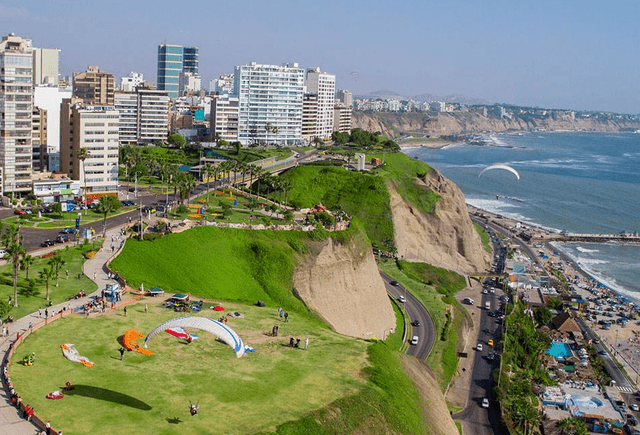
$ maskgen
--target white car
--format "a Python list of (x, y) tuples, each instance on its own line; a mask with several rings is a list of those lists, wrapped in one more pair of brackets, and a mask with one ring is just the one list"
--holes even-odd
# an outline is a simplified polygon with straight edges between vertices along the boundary
[(0, 259), (3, 259), (4, 258), (6, 254), (6, 250), (0, 250)]
[(636, 404), (635, 403), (630, 405), (629, 404), (629, 408), (634, 411), (639, 411), (640, 409), (640, 407)]
[(405, 303), (406, 302), (406, 298), (403, 296), (401, 295), (397, 297), (397, 300), (402, 303)]
[(483, 288), (482, 293), (483, 294), (488, 294), (488, 290), (485, 288)]
[(479, 351), (482, 351), (483, 349), (483, 345), (482, 343), (478, 343), (476, 348), (478, 352)]
[(483, 398), (482, 403), (482, 407), (485, 408), (489, 408), (489, 400), (487, 398)]
[(417, 336), (413, 336), (410, 342), (411, 345), (417, 345), (419, 341), (419, 337)]

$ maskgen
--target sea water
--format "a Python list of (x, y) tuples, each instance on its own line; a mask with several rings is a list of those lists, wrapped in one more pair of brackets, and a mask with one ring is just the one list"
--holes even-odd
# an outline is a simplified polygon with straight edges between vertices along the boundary
[[(406, 154), (424, 161), (436, 168), (458, 185), (465, 195), (468, 203), (476, 207), (556, 231), (566, 230), (573, 233), (591, 233), (610, 234), (623, 232), (640, 232), (640, 134), (568, 133), (528, 133), (516, 135), (499, 134), (488, 136), (486, 145), (454, 144), (441, 149), (413, 148), (403, 150)], [(640, 300), (640, 244), (604, 243), (557, 243), (557, 247), (569, 256), (588, 272), (613, 289)], [(509, 171), (494, 170), (478, 175), (485, 167), (495, 163), (508, 164), (520, 173), (520, 181)]]

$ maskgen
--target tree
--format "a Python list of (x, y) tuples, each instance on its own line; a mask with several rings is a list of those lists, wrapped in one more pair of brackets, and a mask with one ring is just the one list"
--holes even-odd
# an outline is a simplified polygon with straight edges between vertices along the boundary
[(50, 300), (50, 294), (49, 285), (51, 280), (55, 275), (55, 271), (53, 267), (49, 266), (50, 267), (46, 267), (39, 272), (39, 277), (40, 281), (45, 283), (46, 287), (46, 300)]
[(212, 163), (207, 163), (202, 167), (203, 177), (207, 179), (207, 194), (209, 193), (210, 189), (210, 177), (215, 174), (215, 168)]
[(168, 140), (169, 144), (171, 144), (178, 147), (178, 148), (183, 149), (186, 147), (186, 140), (184, 137), (177, 133), (173, 133), (168, 136)]
[(259, 177), (263, 170), (260, 166), (256, 165), (249, 165), (250, 177), (250, 188), (253, 188), (253, 185), (254, 177)]
[(180, 197), (183, 204), (185, 200), (188, 200), (190, 195), (190, 191), (197, 186), (197, 182), (194, 176), (190, 174), (181, 174), (179, 178), (180, 178), (178, 187), (180, 191)]
[(324, 142), (323, 141), (320, 137), (316, 136), (315, 136), (311, 142), (315, 145), (313, 146), (317, 147), (321, 146)]
[[(83, 181), (84, 189), (84, 193), (83, 197), (85, 206), (86, 206), (86, 193), (87, 195), (86, 186), (86, 179), (85, 164), (85, 160), (90, 157), (90, 153), (87, 147), (82, 147), (78, 150), (77, 154), (77, 158), (82, 162)], [(85, 208), (85, 216), (87, 215), (87, 211)]]
[(105, 196), (100, 199), (100, 202), (96, 208), (96, 212), (103, 213), (103, 238), (106, 234), (106, 219), (108, 213), (112, 213), (116, 211), (120, 208), (121, 203), (116, 196)]
[(35, 259), (35, 258), (30, 255), (26, 254), (22, 259), (20, 265), (21, 269), (26, 271), (25, 279), (29, 280), (29, 270), (30, 266), (34, 263)]
[(22, 257), (26, 254), (26, 248), (22, 243), (22, 238), (19, 232), (19, 227), (12, 224), (5, 231), (2, 236), (2, 242), (5, 247), (6, 252), (5, 257), (13, 266), (13, 277), (14, 297), (13, 299), (14, 307), (18, 307), (17, 298), (18, 270), (19, 270)]
[(226, 148), (229, 144), (229, 142), (223, 139), (220, 140), (219, 139), (217, 143), (220, 148)]
[(56, 286), (57, 288), (59, 284), (58, 280), (60, 271), (62, 267), (66, 262), (59, 256), (54, 256), (49, 259), (48, 263), (50, 267), (54, 270), (56, 281)]
[(242, 147), (241, 142), (237, 141), (236, 140), (233, 144), (236, 156), (237, 155), (239, 155)]
[[(334, 131), (332, 134), (332, 140), (337, 143), (340, 144), (344, 144), (349, 142), (350, 137), (349, 133), (345, 132)], [(314, 141), (315, 143), (315, 139), (314, 137)]]
[(535, 307), (533, 311), (534, 313), (534, 317), (539, 326), (541, 326), (545, 325), (553, 318), (553, 314), (548, 308), (544, 307)]

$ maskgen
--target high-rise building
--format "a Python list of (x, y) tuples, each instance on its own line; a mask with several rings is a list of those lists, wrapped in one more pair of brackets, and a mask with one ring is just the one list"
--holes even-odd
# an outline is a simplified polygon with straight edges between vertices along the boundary
[(182, 71), (191, 73), (197, 76), (199, 67), (198, 51), (198, 47), (183, 47), (183, 66)]
[(47, 111), (34, 105), (32, 115), (32, 165), (33, 171), (46, 171), (47, 169), (44, 156), (46, 154), (47, 146)]
[(15, 193), (25, 193), (31, 191), (32, 155), (33, 66), (32, 41), (11, 33), (1, 39), (0, 46), (0, 166), (2, 168), (3, 184), (2, 195), (8, 192)]
[(131, 71), (129, 75), (121, 78), (120, 85), (120, 90), (124, 92), (135, 92), (137, 87), (143, 85), (144, 81), (144, 75), (135, 71)]
[(330, 138), (333, 131), (333, 111), (335, 99), (335, 75), (320, 71), (319, 67), (307, 69), (306, 80), (306, 89), (307, 93), (313, 94), (317, 95), (317, 106), (318, 110), (316, 131), (315, 135), (321, 138), (326, 139)]
[(115, 92), (115, 108), (120, 111), (119, 144), (139, 144), (154, 143), (166, 141), (169, 129), (169, 113), (170, 99), (167, 92), (139, 87), (136, 92)]
[(162, 44), (158, 46), (157, 84), (157, 90), (168, 90), (170, 98), (177, 98), (179, 94), (179, 77), (183, 69), (183, 46)]
[(209, 90), (211, 94), (215, 93), (222, 94), (226, 93), (230, 94), (234, 94), (234, 74), (225, 74), (227, 75), (222, 75), (217, 79), (211, 80)]
[(334, 131), (343, 132), (350, 132), (352, 125), (352, 106), (350, 106), (337, 102), (334, 107), (333, 113), (334, 115)]
[(234, 142), (238, 140), (238, 119), (239, 101), (237, 97), (226, 94), (219, 94), (212, 97), (211, 101), (210, 120), (210, 129), (212, 137), (215, 141), (221, 140), (225, 140), (229, 142)]
[(98, 66), (89, 66), (85, 72), (77, 73), (73, 73), (73, 97), (81, 99), (84, 104), (88, 105), (111, 106), (114, 104), (115, 78), (113, 74), (100, 70)]
[[(34, 105), (47, 111), (47, 129), (48, 133), (47, 138), (47, 145), (52, 146), (57, 154), (60, 149), (60, 112), (61, 104), (63, 99), (68, 99), (72, 97), (72, 92), (71, 88), (65, 88), (46, 86), (42, 85), (34, 87)], [(50, 166), (49, 171), (59, 170)]]
[(34, 85), (41, 85), (58, 86), (59, 70), (59, 49), (55, 49), (33, 48), (33, 69)]
[(353, 95), (351, 91), (347, 90), (338, 90), (337, 93), (337, 100), (345, 106), (353, 106)]
[(318, 99), (316, 94), (312, 94), (306, 93), (303, 98), (302, 127), (302, 137), (305, 142), (309, 143), (317, 136), (318, 114)]
[[(108, 194), (117, 194), (118, 176), (118, 156), (119, 120), (120, 116), (118, 110), (108, 106), (91, 106), (83, 104), (79, 99), (63, 100), (61, 112), (61, 171), (67, 173), (71, 179), (80, 181), (83, 191), (86, 187), (85, 195), (87, 199), (95, 199)], [(84, 162), (78, 159), (78, 151), (82, 148), (87, 148), (89, 155)]]
[(304, 70), (299, 68), (297, 63), (282, 66), (268, 65), (263, 65), (253, 62), (249, 65), (235, 66), (234, 88), (239, 100), (238, 140), (244, 145), (252, 143), (282, 144), (289, 145), (300, 144), (302, 140), (302, 103), (304, 92)]

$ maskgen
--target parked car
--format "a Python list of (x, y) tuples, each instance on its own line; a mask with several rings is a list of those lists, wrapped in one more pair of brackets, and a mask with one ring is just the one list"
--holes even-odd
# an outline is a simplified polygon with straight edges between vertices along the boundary
[(7, 253), (6, 250), (0, 250), (0, 259), (4, 258)]
[(485, 408), (489, 408), (489, 402), (488, 398), (483, 398), (482, 401), (482, 407)]
[(634, 411), (639, 411), (640, 409), (640, 407), (636, 404), (635, 403), (630, 405), (629, 404), (630, 409)]
[(26, 212), (20, 209), (16, 208), (15, 210), (14, 208), (14, 214), (17, 215), (22, 215), (26, 214)]
[(483, 350), (483, 346), (482, 343), (478, 343), (476, 349), (478, 350), (476, 351), (481, 351)]
[(494, 341), (493, 339), (489, 339), (487, 344), (490, 346), (493, 346), (494, 345)]
[(638, 421), (634, 415), (628, 414), (627, 416), (627, 420), (628, 424), (633, 425), (631, 426), (636, 426), (638, 423)]
[(71, 227), (65, 227), (59, 232), (62, 234), (71, 234), (75, 232), (75, 230)]
[(64, 234), (59, 234), (56, 239), (56, 242), (59, 243), (64, 243), (68, 241), (69, 239), (68, 235)]
[(40, 246), (43, 247), (55, 246), (55, 242), (53, 240), (47, 239), (43, 241)]
[(417, 336), (413, 336), (411, 340), (410, 339), (410, 344), (413, 345), (417, 345), (419, 341), (419, 337)]

